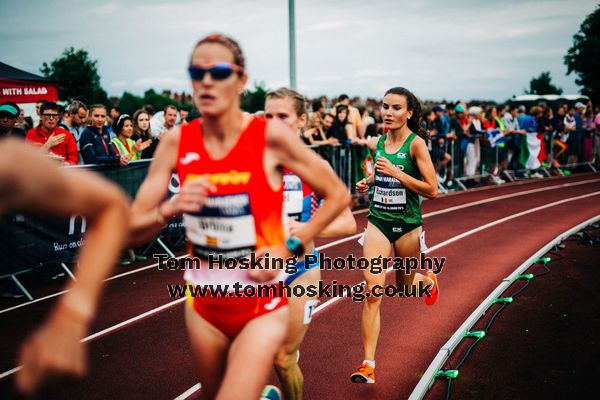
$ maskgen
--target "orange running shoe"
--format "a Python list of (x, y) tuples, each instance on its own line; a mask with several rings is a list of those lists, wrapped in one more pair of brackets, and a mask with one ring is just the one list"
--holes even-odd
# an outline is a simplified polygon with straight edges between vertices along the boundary
[(354, 383), (367, 383), (371, 384), (375, 383), (375, 377), (374, 368), (365, 363), (363, 363), (358, 367), (356, 372), (351, 375), (351, 381)]
[(430, 271), (426, 274), (426, 278), (427, 277), (433, 281), (433, 286), (430, 292), (431, 296), (429, 297), (425, 296), (425, 304), (429, 306), (434, 304), (438, 299), (439, 295), (439, 288), (436, 275), (431, 271)]

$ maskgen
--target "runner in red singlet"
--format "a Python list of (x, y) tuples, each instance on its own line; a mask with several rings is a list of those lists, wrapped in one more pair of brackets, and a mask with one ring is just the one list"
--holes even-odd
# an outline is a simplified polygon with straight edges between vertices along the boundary
[[(221, 35), (209, 35), (197, 44), (191, 57), (189, 71), (192, 82), (194, 100), (203, 118), (173, 129), (161, 141), (145, 181), (141, 187), (132, 208), (132, 236), (138, 241), (151, 238), (161, 230), (169, 217), (183, 212), (191, 254), (201, 259), (202, 268), (186, 271), (185, 279), (193, 284), (230, 286), (238, 282), (244, 285), (271, 284), (283, 279), (282, 270), (207, 269), (206, 258), (213, 254), (237, 259), (252, 253), (282, 258), (303, 254), (305, 246), (348, 205), (350, 200), (347, 189), (331, 170), (322, 164), (318, 156), (304, 146), (285, 124), (244, 114), (240, 108), (240, 97), (247, 79), (242, 51), (234, 40)], [(228, 297), (192, 298), (186, 308), (186, 320), (204, 398), (257, 400), (266, 381), (276, 353), (285, 337), (288, 316), (285, 298)], [(287, 240), (283, 214), (283, 169), (289, 169), (306, 182), (324, 199), (324, 204), (312, 219)], [(176, 170), (182, 183), (180, 194), (165, 202), (169, 179)]]

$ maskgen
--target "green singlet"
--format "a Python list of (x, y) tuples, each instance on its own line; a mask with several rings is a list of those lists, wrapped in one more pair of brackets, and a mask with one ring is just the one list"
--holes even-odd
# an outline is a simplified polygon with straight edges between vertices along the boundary
[[(421, 213), (421, 196), (405, 188), (399, 180), (388, 175), (377, 172), (375, 173), (374, 188), (369, 209), (368, 220), (380, 230), (388, 239), (392, 243), (405, 234), (422, 225), (423, 221)], [(378, 141), (374, 157), (374, 163), (380, 157), (384, 157), (401, 170), (416, 179), (423, 179), (417, 165), (411, 156), (410, 151), (411, 143), (417, 135), (412, 131), (399, 150), (392, 154), (385, 152), (385, 142), (387, 134), (382, 135)]]

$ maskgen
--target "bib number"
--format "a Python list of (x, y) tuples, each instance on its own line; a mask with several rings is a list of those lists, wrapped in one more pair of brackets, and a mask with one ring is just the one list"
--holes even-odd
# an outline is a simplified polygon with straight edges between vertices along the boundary
[(398, 179), (384, 175), (375, 175), (375, 184), (373, 198), (373, 208), (383, 211), (389, 211), (404, 212), (406, 208), (406, 190)]
[(285, 174), (283, 178), (284, 184), (284, 211), (290, 218), (299, 219), (303, 209), (303, 198), (302, 183), (299, 177), (293, 174)]
[(194, 255), (205, 258), (216, 253), (226, 258), (240, 258), (246, 256), (256, 248), (256, 239), (254, 219), (250, 211), (249, 198), (247, 193), (239, 194), (210, 196), (202, 210), (197, 214), (183, 214), (188, 238), (193, 245)]

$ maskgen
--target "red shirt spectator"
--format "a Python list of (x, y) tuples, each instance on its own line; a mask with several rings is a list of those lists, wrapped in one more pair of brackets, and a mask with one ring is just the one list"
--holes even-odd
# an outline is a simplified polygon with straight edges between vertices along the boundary
[(78, 153), (76, 141), (72, 134), (67, 130), (58, 126), (59, 119), (58, 108), (55, 103), (47, 102), (42, 105), (40, 112), (41, 121), (39, 126), (28, 131), (25, 140), (41, 147), (53, 155), (60, 156), (66, 164), (75, 165), (78, 163)]

